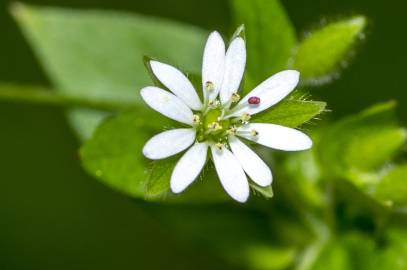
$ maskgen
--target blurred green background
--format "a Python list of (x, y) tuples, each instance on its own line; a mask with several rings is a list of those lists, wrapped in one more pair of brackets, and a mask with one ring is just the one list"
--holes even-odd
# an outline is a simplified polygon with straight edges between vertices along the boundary
[[(80, 167), (77, 153), (78, 143), (66, 122), (61, 109), (1, 102), (0, 107), (0, 121), (2, 128), (0, 134), (1, 163), (0, 202), (0, 269), (193, 269), (230, 269), (220, 258), (200, 251), (201, 247), (172, 234), (171, 230), (149, 213), (150, 206), (140, 203), (135, 204), (132, 200), (113, 191), (86, 175)], [(363, 0), (323, 1), (303, 1), (285, 0), (283, 4), (297, 29), (303, 33), (324, 21), (352, 14), (362, 14), (368, 17), (369, 23), (365, 41), (360, 46), (350, 66), (335, 83), (315, 90), (312, 94), (327, 102), (332, 112), (328, 117), (337, 118), (358, 111), (377, 102), (393, 99), (399, 102), (399, 116), (403, 124), (407, 124), (407, 94), (404, 84), (407, 41), (405, 33), (407, 2), (399, 0), (385, 2)], [(227, 1), (212, 0), (202, 1), (174, 0), (99, 1), (93, 0), (26, 1), (26, 3), (81, 8), (115, 9), (165, 17), (197, 25), (209, 30), (216, 29), (228, 34), (236, 25), (232, 25)], [(0, 52), (0, 81), (45, 85), (49, 84), (42, 70), (7, 11), (11, 1), (2, 0), (0, 8), (0, 29), (1, 33)]]

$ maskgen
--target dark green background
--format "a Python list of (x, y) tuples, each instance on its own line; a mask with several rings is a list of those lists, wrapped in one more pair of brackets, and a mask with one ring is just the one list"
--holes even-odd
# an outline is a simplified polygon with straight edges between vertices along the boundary
[[(57, 108), (38, 107), (18, 104), (0, 103), (0, 176), (0, 269), (203, 269), (226, 269), (225, 265), (216, 256), (210, 257), (184, 239), (172, 234), (171, 230), (151, 216), (145, 205), (133, 201), (105, 187), (86, 175), (80, 167), (77, 154), (78, 144), (64, 118), (63, 111)], [(373, 103), (393, 99), (399, 100), (399, 118), (407, 125), (407, 93), (404, 85), (407, 41), (406, 33), (407, 19), (405, 13), (407, 6), (405, 1), (344, 0), (340, 1), (326, 0), (310, 1), (288, 0), (283, 3), (300, 34), (318, 25), (325, 19), (332, 19), (354, 14), (364, 14), (369, 18), (369, 24), (365, 41), (360, 45), (350, 67), (336, 83), (313, 91), (313, 95), (327, 101), (332, 112), (329, 117), (335, 118), (358, 111)], [(28, 3), (84, 8), (118, 9), (172, 18), (201, 26), (209, 30), (218, 29), (229, 34), (232, 27), (227, 1), (149, 0), (104, 1), (88, 0), (28, 1)], [(2, 0), (0, 8), (0, 81), (42, 84), (49, 84), (44, 73), (7, 12), (7, 7), (11, 2)]]

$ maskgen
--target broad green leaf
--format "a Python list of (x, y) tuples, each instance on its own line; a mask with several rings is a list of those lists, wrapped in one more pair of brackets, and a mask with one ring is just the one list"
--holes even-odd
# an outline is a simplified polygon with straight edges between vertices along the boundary
[(325, 102), (310, 101), (294, 100), (290, 99), (286, 99), (262, 113), (253, 116), (253, 122), (266, 123), (271, 123), (285, 126), (290, 127), (297, 127), (311, 120), (319, 114), (325, 110), (326, 104)]
[(377, 105), (356, 115), (348, 117), (336, 123), (323, 133), (318, 147), (319, 155), (324, 170), (336, 176), (342, 176), (351, 180), (355, 185), (362, 185), (376, 181), (375, 177), (377, 170), (391, 160), (401, 149), (405, 142), (407, 134), (404, 129), (398, 126), (394, 112), (395, 106), (395, 102), (390, 102)]
[[(200, 72), (202, 52), (205, 40), (205, 33), (198, 28), (165, 20), (121, 12), (86, 10), (76, 10), (59, 8), (37, 7), (15, 4), (11, 10), (54, 85), (66, 93), (79, 96), (129, 101), (140, 104), (139, 90), (144, 86), (152, 84), (143, 63), (143, 56), (147, 55), (164, 62), (169, 62), (180, 66), (184, 69), (193, 72)], [(71, 122), (81, 137), (88, 138), (94, 129), (107, 114), (85, 110), (80, 110), (68, 114)]]
[(172, 201), (179, 202), (183, 201), (194, 202), (216, 202), (230, 200), (223, 190), (213, 169), (209, 165), (204, 170), (201, 178), (197, 179), (186, 191), (178, 195), (172, 194), (169, 189), (170, 177), (173, 169), (180, 155), (157, 161), (151, 161), (142, 156), (142, 149), (147, 140), (155, 134), (162, 128), (171, 128), (173, 123), (162, 118), (157, 113), (141, 114), (137, 111), (128, 111), (117, 116), (109, 118), (98, 127), (93, 135), (82, 147), (80, 153), (83, 166), (90, 174), (109, 186), (130, 196), (151, 201)]
[(80, 154), (84, 168), (92, 175), (104, 183), (113, 188), (131, 196), (138, 197), (143, 197), (148, 174), (146, 168), (148, 167), (149, 161), (142, 156), (142, 148), (147, 140), (153, 135), (153, 127), (150, 126), (150, 117), (133, 112), (128, 112), (116, 117), (110, 118), (98, 127), (91, 139), (86, 142), (81, 149)]
[(323, 83), (330, 80), (333, 74), (339, 70), (340, 66), (344, 62), (356, 43), (366, 24), (366, 19), (362, 16), (358, 16), (338, 21), (329, 24), (320, 29), (311, 32), (299, 45), (293, 59), (292, 67), (300, 71), (302, 80), (309, 83), (318, 84)]
[(152, 162), (152, 164), (146, 184), (145, 196), (149, 198), (153, 198), (161, 196), (165, 197), (168, 194), (170, 186), (170, 180), (171, 174), (175, 166), (178, 159), (180, 158), (178, 154), (174, 157), (172, 157), (165, 159)]
[(245, 34), (247, 38), (247, 48), (248, 60), (246, 73), (246, 83), (248, 91), (256, 85), (273, 74), (286, 68), (289, 59), (296, 44), (296, 36), (295, 31), (283, 7), (278, 0), (229, 0), (234, 14), (234, 20), (237, 25), (245, 24)]
[(407, 163), (393, 168), (382, 177), (377, 185), (374, 186), (373, 196), (388, 205), (400, 206), (405, 207), (407, 206)]

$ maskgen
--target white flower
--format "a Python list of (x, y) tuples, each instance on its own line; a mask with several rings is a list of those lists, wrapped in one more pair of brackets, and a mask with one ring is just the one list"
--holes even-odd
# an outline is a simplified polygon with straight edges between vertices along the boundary
[(294, 151), (309, 149), (312, 145), (312, 141), (308, 136), (297, 130), (273, 124), (261, 123), (250, 123), (251, 116), (269, 108), (283, 99), (295, 88), (299, 80), (299, 72), (292, 70), (283, 71), (269, 78), (254, 89), (249, 94), (239, 101), (240, 97), (237, 92), (241, 83), (245, 67), (246, 57), (245, 41), (241, 37), (234, 38), (226, 52), (224, 41), (218, 32), (212, 32), (207, 41), (203, 58), (202, 75), (203, 103), (200, 99), (192, 84), (184, 74), (174, 67), (155, 61), (150, 62), (152, 71), (157, 78), (171, 92), (155, 87), (147, 87), (141, 90), (141, 94), (144, 100), (151, 108), (172, 119), (189, 126), (189, 128), (180, 128), (163, 132), (150, 139), (144, 147), (143, 152), (146, 157), (153, 160), (166, 158), (188, 149), (176, 164), (171, 177), (170, 184), (172, 192), (179, 193), (186, 189), (199, 175), (207, 160), (208, 147), (211, 151), (211, 156), (221, 183), (226, 192), (236, 201), (245, 202), (249, 196), (249, 185), (247, 176), (259, 186), (269, 186), (272, 182), (272, 174), (270, 169), (260, 157), (239, 139), (243, 138), (268, 147), (281, 150)]

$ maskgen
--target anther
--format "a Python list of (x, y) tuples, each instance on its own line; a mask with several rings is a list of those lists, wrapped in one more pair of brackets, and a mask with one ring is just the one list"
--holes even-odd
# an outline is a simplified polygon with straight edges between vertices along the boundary
[(240, 118), (243, 123), (247, 123), (251, 118), (251, 115), (247, 113), (243, 113)]
[(212, 100), (214, 101), (210, 101), (208, 105), (210, 108), (217, 108), (220, 104), (219, 100)]
[(213, 91), (214, 90), (214, 86), (213, 82), (209, 81), (207, 81), (205, 85), (205, 89), (209, 92)]
[(208, 129), (215, 131), (222, 129), (222, 126), (217, 122), (213, 122), (209, 124), (208, 125)]
[(200, 124), (201, 120), (200, 122), (200, 116), (195, 114), (194, 116), (193, 114), (193, 124), (198, 125), (196, 124)]
[(231, 128), (227, 130), (227, 134), (230, 135), (236, 135), (237, 131), (237, 128), (235, 127), (231, 127)]
[(231, 99), (232, 103), (237, 103), (240, 99), (240, 95), (236, 93), (233, 93)]
[(252, 137), (257, 137), (259, 133), (258, 132), (258, 131), (253, 129), (253, 131), (252, 129), (250, 133)]
[(251, 105), (256, 105), (260, 104), (260, 100), (261, 101), (259, 97), (255, 96), (253, 96), (248, 99), (248, 103)]
[(219, 142), (215, 144), (215, 146), (218, 150), (222, 150), (224, 146), (224, 144), (220, 142)]

